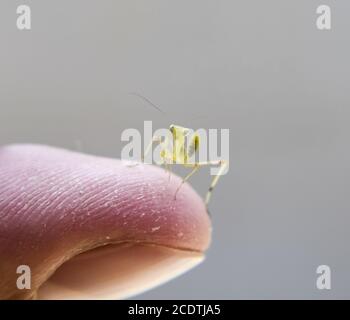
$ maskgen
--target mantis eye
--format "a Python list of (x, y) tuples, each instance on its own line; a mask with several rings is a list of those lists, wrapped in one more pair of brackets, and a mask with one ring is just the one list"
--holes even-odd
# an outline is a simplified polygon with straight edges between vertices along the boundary
[(199, 148), (199, 136), (195, 136), (194, 141), (194, 148), (196, 152)]
[(171, 125), (169, 128), (170, 131), (173, 135), (174, 133), (174, 125)]

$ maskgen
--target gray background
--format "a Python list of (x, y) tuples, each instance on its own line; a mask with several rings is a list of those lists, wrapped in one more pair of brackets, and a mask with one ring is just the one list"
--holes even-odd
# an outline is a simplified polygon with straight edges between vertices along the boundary
[[(0, 143), (27, 142), (43, 143), (118, 158), (122, 146), (120, 135), (125, 128), (143, 128), (143, 120), (153, 120), (155, 129), (175, 123), (194, 128), (230, 128), (230, 171), (219, 183), (211, 202), (214, 228), (213, 241), (206, 260), (202, 265), (177, 279), (137, 297), (145, 298), (350, 298), (349, 214), (350, 166), (349, 51), (350, 1), (276, 0), (255, 1), (243, 0), (222, 0), (76, 1), (21, 1), (5, 0), (0, 3)], [(16, 8), (18, 4), (30, 4), (32, 11), (32, 31), (16, 30)], [(332, 9), (332, 31), (319, 31), (316, 27), (316, 7), (321, 4), (329, 4)], [(332, 290), (320, 292), (316, 287), (316, 267), (327, 263), (332, 269)], [(194, 187), (203, 195), (211, 178), (208, 170), (204, 170), (191, 180)], [(161, 107), (167, 114), (158, 113), (136, 97), (130, 95), (129, 91), (136, 91), (146, 96)]]

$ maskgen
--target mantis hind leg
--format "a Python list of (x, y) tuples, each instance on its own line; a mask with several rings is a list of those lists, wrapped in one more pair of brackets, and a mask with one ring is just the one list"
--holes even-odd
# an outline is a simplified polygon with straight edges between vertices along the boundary
[(198, 164), (194, 164), (194, 166), (191, 172), (184, 177), (181, 183), (178, 188), (177, 187), (174, 197), (175, 201), (176, 199), (177, 194), (185, 182), (189, 180), (188, 179), (200, 168), (200, 165)]
[(205, 205), (208, 206), (212, 193), (220, 178), (222, 174), (226, 169), (228, 165), (228, 162), (224, 160), (218, 160), (220, 161), (215, 161), (201, 162), (195, 163), (193, 169), (182, 181), (176, 192), (175, 197), (176, 199), (176, 195), (180, 189), (183, 184), (197, 171), (200, 167), (210, 165), (220, 165), (220, 168), (217, 174), (213, 179), (211, 183), (205, 198)]
[[(141, 163), (144, 163), (145, 159), (145, 158), (152, 149), (153, 145), (156, 143), (161, 143), (161, 138), (157, 136), (153, 136), (152, 139), (148, 145), (144, 153), (142, 153), (141, 158)], [(139, 165), (139, 163), (137, 162), (134, 163), (130, 164), (129, 163), (128, 167), (134, 167)]]
[(157, 136), (153, 136), (144, 153), (141, 158), (143, 163), (144, 163), (145, 158), (153, 149), (153, 145), (155, 144), (159, 144), (162, 148), (161, 152), (160, 153), (160, 157), (162, 161), (161, 165), (164, 165), (166, 171), (168, 171), (168, 181), (170, 181), (172, 171), (171, 168), (171, 161), (170, 152), (168, 149), (168, 144), (169, 142), (167, 138), (164, 139), (164, 142), (161, 137)]
[(168, 171), (168, 182), (170, 182), (172, 170), (171, 169), (171, 163), (167, 157), (161, 155), (161, 157), (163, 161), (163, 163), (162, 163), (164, 166), (166, 171)]
[(152, 139), (148, 145), (144, 153), (141, 158), (141, 161), (144, 162), (145, 158), (149, 153), (152, 150), (153, 146), (155, 143), (160, 144), (162, 143), (161, 137), (157, 136), (153, 136)]
[[(216, 164), (220, 165), (220, 168), (217, 174), (213, 179), (206, 195), (205, 201), (205, 205), (208, 206), (212, 193), (220, 178), (222, 174), (226, 169), (228, 165), (227, 161), (221, 160), (216, 163)], [(214, 163), (210, 163), (208, 164), (212, 164)]]

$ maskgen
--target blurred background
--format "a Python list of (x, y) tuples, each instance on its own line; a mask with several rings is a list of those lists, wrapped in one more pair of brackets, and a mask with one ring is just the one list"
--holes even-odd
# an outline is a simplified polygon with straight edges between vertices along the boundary
[[(194, 128), (230, 128), (230, 172), (220, 180), (209, 205), (213, 221), (213, 240), (204, 263), (182, 276), (135, 298), (187, 299), (300, 298), (350, 298), (350, 233), (350, 157), (349, 60), (350, 2), (345, 0), (332, 1), (274, 0), (257, 1), (245, 0), (160, 0), (138, 1), (134, 0), (68, 1), (5, 0), (0, 5), (0, 144), (19, 143), (42, 143), (109, 157), (119, 157), (123, 143), (119, 140), (123, 130), (129, 128), (143, 129), (143, 120), (152, 120), (154, 129), (167, 127), (172, 123)], [(19, 31), (16, 27), (16, 7), (21, 4), (30, 5), (32, 12), (32, 31)], [(316, 28), (316, 7), (327, 3), (332, 9), (332, 31), (321, 31)], [(332, 269), (332, 290), (318, 290), (316, 286), (316, 268), (324, 263)], [(204, 196), (211, 179), (208, 168), (202, 170), (191, 180), (194, 188)], [(165, 114), (160, 113), (129, 92), (138, 92), (162, 108)]]

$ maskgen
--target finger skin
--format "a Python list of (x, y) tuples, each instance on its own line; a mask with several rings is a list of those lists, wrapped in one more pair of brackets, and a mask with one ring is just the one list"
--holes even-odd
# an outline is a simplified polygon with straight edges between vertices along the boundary
[[(98, 157), (41, 145), (8, 145), (0, 148), (0, 299), (17, 298), (30, 298), (37, 290), (63, 262), (80, 253), (105, 244), (129, 242), (152, 244), (185, 250), (203, 252), (209, 247), (211, 233), (211, 223), (202, 200), (194, 190), (187, 184), (182, 187), (175, 200), (174, 196), (176, 189), (181, 181), (178, 176), (172, 175), (169, 183), (167, 171), (151, 165), (134, 165), (118, 160)], [(27, 265), (31, 267), (32, 275), (32, 290), (18, 290), (16, 286), (16, 270), (18, 265)]]

